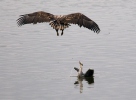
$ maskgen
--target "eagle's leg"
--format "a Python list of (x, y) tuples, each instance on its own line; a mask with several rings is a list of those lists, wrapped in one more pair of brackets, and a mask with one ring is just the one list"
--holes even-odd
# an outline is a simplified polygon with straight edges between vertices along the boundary
[(63, 34), (64, 29), (62, 29), (61, 37)]
[(56, 29), (57, 35), (58, 36), (59, 36), (58, 29)]

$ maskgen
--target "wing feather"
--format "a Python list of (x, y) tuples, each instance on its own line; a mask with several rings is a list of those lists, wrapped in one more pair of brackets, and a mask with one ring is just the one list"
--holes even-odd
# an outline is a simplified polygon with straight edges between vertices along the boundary
[(82, 27), (82, 26), (91, 30), (97, 33), (101, 32), (100, 31), (100, 29), (98, 25), (92, 20), (83, 14), (81, 13), (74, 13), (67, 15), (60, 20), (64, 23), (78, 24), (78, 26)]
[(53, 20), (54, 20), (54, 15), (46, 12), (40, 11), (32, 13), (29, 14), (21, 15), (20, 14), (20, 18), (17, 19), (17, 22), (18, 26), (21, 26), (25, 24), (30, 24), (31, 23), (35, 24), (45, 22), (49, 22)]

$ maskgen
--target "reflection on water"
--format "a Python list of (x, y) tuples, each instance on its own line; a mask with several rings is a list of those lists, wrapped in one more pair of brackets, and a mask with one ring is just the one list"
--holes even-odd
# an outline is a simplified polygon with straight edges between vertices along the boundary
[(74, 82), (75, 86), (76, 86), (80, 88), (80, 93), (84, 92), (83, 91), (83, 81), (85, 81), (89, 84), (87, 85), (90, 85), (94, 83), (94, 77), (93, 76), (91, 77), (87, 77), (81, 78), (77, 78), (77, 81)]

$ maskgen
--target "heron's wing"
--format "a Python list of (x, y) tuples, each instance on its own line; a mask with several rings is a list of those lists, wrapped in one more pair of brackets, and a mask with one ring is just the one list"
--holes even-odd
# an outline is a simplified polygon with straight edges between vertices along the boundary
[(92, 20), (83, 14), (81, 13), (71, 13), (73, 14), (69, 14), (65, 16), (61, 19), (62, 22), (67, 23), (78, 24), (80, 27), (83, 26), (97, 33), (101, 32), (100, 31), (100, 29), (98, 25)]
[(49, 22), (53, 20), (54, 20), (54, 15), (46, 12), (40, 11), (32, 13), (29, 14), (21, 15), (20, 14), (20, 18), (16, 20), (18, 21), (17, 22), (18, 26), (21, 26), (25, 24), (30, 24), (31, 23), (35, 24), (45, 22)]
[(89, 69), (84, 75), (84, 77), (89, 77), (93, 76), (94, 72), (94, 70), (93, 69)]
[(78, 68), (74, 67), (74, 68), (78, 73), (79, 69)]

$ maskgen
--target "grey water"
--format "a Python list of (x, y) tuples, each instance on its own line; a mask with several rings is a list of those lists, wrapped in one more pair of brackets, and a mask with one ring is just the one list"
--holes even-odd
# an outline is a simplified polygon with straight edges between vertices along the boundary
[[(136, 98), (136, 29), (136, 0), (67, 0), (0, 0), (0, 100), (85, 100), (89, 99), (96, 100), (135, 100)], [(101, 31), (98, 35), (92, 31), (85, 28), (81, 28), (76, 25), (73, 25), (64, 31), (64, 35), (58, 37), (55, 31), (47, 23), (43, 23), (35, 25), (25, 25), (21, 27), (17, 27), (16, 21), (19, 17), (19, 15), (31, 13), (36, 11), (43, 11), (51, 13), (57, 15), (63, 15), (72, 13), (76, 12), (80, 12), (84, 14), (93, 20), (99, 25)], [(77, 74), (73, 67), (79, 67), (78, 61), (80, 61), (84, 64), (83, 69), (83, 73), (89, 69), (94, 69), (94, 77), (90, 81), (86, 80), (80, 80), (75, 77), (69, 77), (72, 76), (76, 76)]]

